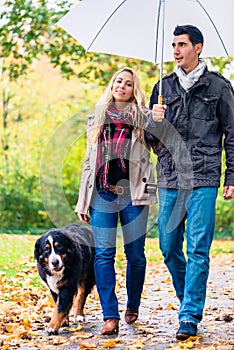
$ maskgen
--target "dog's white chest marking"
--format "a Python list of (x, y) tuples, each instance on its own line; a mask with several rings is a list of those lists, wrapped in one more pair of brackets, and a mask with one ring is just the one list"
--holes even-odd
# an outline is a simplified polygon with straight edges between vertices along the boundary
[(48, 239), (49, 243), (50, 241), (51, 249), (51, 253), (49, 257), (49, 267), (51, 271), (52, 275), (46, 277), (47, 282), (51, 290), (57, 294), (59, 293), (58, 286), (57, 288), (57, 284), (63, 277), (63, 272), (64, 268), (63, 268), (59, 271), (54, 271), (53, 268), (53, 261), (58, 259), (59, 263), (58, 267), (62, 267), (62, 261), (60, 255), (56, 254), (54, 250), (53, 244), (53, 240), (52, 236), (49, 236)]
[(60, 272), (53, 274), (55, 275), (49, 276), (46, 277), (47, 281), (48, 284), (50, 289), (57, 294), (59, 293), (58, 286), (57, 288), (57, 283), (61, 280), (63, 276), (63, 272), (62, 271)]

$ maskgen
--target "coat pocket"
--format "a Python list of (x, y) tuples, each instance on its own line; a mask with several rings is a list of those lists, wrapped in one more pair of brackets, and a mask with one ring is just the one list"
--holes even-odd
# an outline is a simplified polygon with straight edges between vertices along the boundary
[(194, 97), (193, 114), (194, 118), (205, 120), (211, 120), (215, 118), (217, 113), (216, 112), (218, 100), (218, 96), (212, 96), (208, 95), (208, 96), (195, 95)]
[(195, 172), (199, 172), (203, 174), (206, 174), (210, 172), (215, 172), (220, 168), (220, 164), (221, 150), (216, 146), (212, 147), (204, 146), (204, 147), (196, 145), (192, 147), (191, 157), (192, 155), (193, 168)]

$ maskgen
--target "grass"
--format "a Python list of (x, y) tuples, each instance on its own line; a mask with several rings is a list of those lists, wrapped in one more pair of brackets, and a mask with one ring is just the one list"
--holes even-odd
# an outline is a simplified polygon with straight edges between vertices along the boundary
[(31, 265), (33, 261), (34, 247), (34, 243), (37, 238), (36, 236), (24, 235), (16, 235), (0, 234), (0, 252), (1, 250), (0, 259), (0, 274), (6, 274), (7, 278), (10, 278), (14, 276), (19, 272), (27, 270), (30, 265)]
[(219, 254), (223, 254), (234, 253), (234, 241), (232, 240), (214, 240), (212, 244), (211, 250), (211, 254), (215, 254), (213, 255)]
[[(20, 235), (0, 234), (0, 274), (5, 274), (9, 278), (14, 276), (23, 271), (25, 271), (29, 268), (36, 267), (36, 263), (33, 257), (34, 253), (34, 245), (36, 240), (39, 236), (31, 235)], [(146, 243), (146, 254), (148, 262), (157, 263), (162, 262), (162, 258), (157, 238), (147, 238)], [(234, 253), (234, 249), (233, 240), (214, 240), (212, 246), (211, 251), (211, 255)], [(122, 244), (122, 239), (120, 238), (117, 245), (117, 256), (116, 263), (119, 268), (125, 267), (125, 257)], [(36, 285), (38, 282), (37, 278), (35, 278)]]
[(24, 235), (15, 235), (1, 234), (0, 237), (0, 247), (1, 251), (0, 260), (0, 267), (10, 264), (12, 265), (17, 264), (25, 258), (30, 256), (33, 257), (34, 243), (35, 242), (37, 238), (36, 236)]

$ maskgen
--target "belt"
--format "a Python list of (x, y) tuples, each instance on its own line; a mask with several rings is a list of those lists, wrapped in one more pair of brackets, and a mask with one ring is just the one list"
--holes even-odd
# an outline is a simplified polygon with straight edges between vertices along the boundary
[(127, 187), (121, 186), (115, 185), (117, 186), (111, 185), (110, 185), (108, 189), (111, 192), (118, 195), (123, 195), (130, 194), (130, 190), (129, 186)]

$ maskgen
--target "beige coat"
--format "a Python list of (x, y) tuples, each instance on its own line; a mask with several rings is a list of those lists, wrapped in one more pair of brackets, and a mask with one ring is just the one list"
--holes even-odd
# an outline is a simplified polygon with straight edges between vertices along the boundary
[[(139, 141), (139, 129), (134, 129), (133, 128), (129, 161), (129, 178), (131, 199), (133, 205), (148, 205), (156, 203), (156, 191), (153, 193), (145, 193), (146, 184), (155, 183), (154, 178), (154, 168), (150, 158), (150, 153), (146, 146), (142, 145)], [(75, 210), (78, 213), (87, 214), (90, 205), (92, 194), (96, 184), (96, 163), (98, 144), (88, 145), (83, 168), (78, 201)]]

